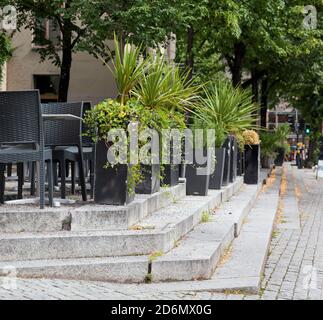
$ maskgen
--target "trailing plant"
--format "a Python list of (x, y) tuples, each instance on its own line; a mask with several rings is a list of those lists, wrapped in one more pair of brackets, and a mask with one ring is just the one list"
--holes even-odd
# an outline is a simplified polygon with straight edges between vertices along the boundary
[[(86, 113), (84, 120), (88, 128), (86, 135), (91, 136), (94, 142), (104, 141), (108, 149), (113, 143), (108, 140), (108, 135), (111, 130), (116, 129), (122, 129), (127, 132), (129, 123), (133, 122), (138, 125), (138, 132), (140, 132), (146, 128), (151, 119), (151, 115), (144, 107), (134, 100), (128, 100), (126, 104), (122, 104), (116, 100), (108, 99), (97, 105)], [(140, 173), (140, 164), (136, 165), (130, 165), (129, 168), (130, 172), (128, 182), (128, 193), (134, 193), (134, 188), (133, 186), (141, 181), (142, 177)], [(130, 157), (132, 150), (127, 149), (127, 163), (130, 163)], [(114, 166), (107, 162), (105, 168)], [(127, 147), (129, 144), (129, 135), (127, 135)]]
[(0, 85), (2, 82), (3, 75), (2, 70), (3, 66), (5, 63), (10, 57), (12, 53), (11, 42), (10, 40), (4, 33), (0, 32)]

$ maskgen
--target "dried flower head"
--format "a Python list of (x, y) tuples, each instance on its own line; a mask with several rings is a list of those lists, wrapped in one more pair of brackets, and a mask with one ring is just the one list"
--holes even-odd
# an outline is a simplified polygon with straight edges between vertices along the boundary
[(245, 145), (259, 145), (260, 143), (260, 141), (259, 136), (257, 132), (253, 130), (244, 130), (242, 134), (244, 141)]

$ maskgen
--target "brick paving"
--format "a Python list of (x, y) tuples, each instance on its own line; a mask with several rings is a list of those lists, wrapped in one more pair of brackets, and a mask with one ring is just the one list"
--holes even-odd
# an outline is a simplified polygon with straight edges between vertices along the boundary
[(281, 300), (300, 299), (323, 299), (322, 289), (323, 281), (323, 182), (315, 180), (312, 170), (300, 170), (293, 169), (295, 183), (299, 200), (299, 208), (301, 216), (301, 229), (284, 228), (283, 218), (279, 227), (274, 232), (269, 255), (266, 265), (263, 282), (263, 287), (259, 295), (245, 295), (240, 292), (236, 294), (230, 293), (225, 294), (221, 293), (197, 292), (157, 292), (141, 291), (139, 286), (114, 284), (98, 282), (40, 279), (19, 279), (15, 282), (16, 288), (10, 288), (10, 279), (0, 279), (0, 299), (103, 299), (123, 300), (128, 299), (153, 299), (157, 300), (172, 299), (179, 299), (234, 300), (277, 299)]

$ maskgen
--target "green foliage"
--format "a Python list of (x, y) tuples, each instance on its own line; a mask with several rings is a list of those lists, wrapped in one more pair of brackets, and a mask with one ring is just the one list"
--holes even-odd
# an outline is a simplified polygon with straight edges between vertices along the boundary
[(151, 119), (151, 113), (146, 110), (141, 104), (134, 100), (128, 100), (123, 106), (118, 100), (108, 99), (97, 105), (86, 113), (84, 120), (89, 129), (88, 135), (91, 135), (95, 142), (102, 139), (106, 140), (110, 130), (115, 129), (121, 129), (128, 130), (128, 125), (132, 122), (136, 122), (139, 126), (138, 128), (139, 132), (147, 127)]
[(0, 85), (2, 81), (2, 68), (5, 63), (10, 57), (12, 52), (11, 43), (10, 39), (4, 34), (0, 32)]
[(155, 114), (155, 123), (154, 128), (158, 129), (181, 128), (185, 128), (185, 116), (184, 112), (191, 109), (193, 104), (198, 98), (197, 94), (200, 88), (199, 86), (195, 86), (192, 82), (187, 80), (187, 73), (181, 73), (178, 67), (170, 65), (160, 56), (158, 54), (156, 58), (150, 57), (147, 60), (147, 67), (138, 84), (132, 91), (133, 96), (137, 99), (139, 103)]
[(255, 128), (256, 118), (255, 114), (259, 107), (253, 103), (251, 94), (249, 91), (238, 88), (233, 88), (230, 82), (226, 80), (219, 80), (206, 89), (205, 90), (205, 97), (200, 98), (200, 103), (197, 104), (193, 112), (196, 117), (196, 122), (201, 128), (214, 129), (216, 130), (216, 143), (218, 147), (223, 145), (226, 135), (231, 134), (239, 135), (245, 130)]
[(120, 44), (115, 35), (114, 41), (115, 49), (115, 62), (112, 58), (112, 67), (108, 64), (101, 58), (107, 67), (111, 72), (115, 80), (117, 87), (119, 96), (118, 99), (122, 105), (127, 102), (131, 95), (131, 92), (138, 83), (145, 73), (145, 66), (146, 64), (144, 60), (140, 58), (140, 47), (135, 47), (128, 43), (125, 46), (125, 48), (120, 48)]
[(212, 219), (210, 213), (208, 211), (204, 211), (202, 214), (201, 221), (201, 223), (207, 223), (212, 221)]
[(262, 156), (267, 157), (272, 157), (272, 158), (276, 157), (279, 148), (283, 148), (286, 154), (289, 150), (289, 145), (287, 141), (287, 139), (291, 131), (289, 126), (288, 124), (284, 124), (280, 126), (273, 132), (265, 131), (264, 131), (260, 133), (261, 146), (261, 152)]
[[(79, 19), (85, 4), (88, 1), (82, 0), (44, 0), (40, 1), (28, 0), (14, 0), (10, 3), (17, 8), (18, 18), (18, 26), (19, 30), (25, 27), (31, 30), (33, 34), (33, 43), (38, 45), (36, 50), (40, 55), (41, 61), (49, 60), (55, 65), (59, 67), (63, 64), (62, 57), (57, 47), (61, 48), (66, 47), (70, 48), (74, 52), (79, 51), (78, 45), (82, 42), (90, 44), (90, 40), (94, 41), (96, 37), (95, 33), (89, 28), (86, 25), (82, 26), (79, 23)], [(57, 26), (62, 36), (50, 40), (44, 37), (44, 32), (41, 32), (39, 21), (46, 18), (51, 19)]]

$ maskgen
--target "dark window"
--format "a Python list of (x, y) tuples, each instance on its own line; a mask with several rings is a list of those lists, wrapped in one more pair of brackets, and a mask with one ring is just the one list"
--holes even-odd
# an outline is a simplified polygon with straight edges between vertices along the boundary
[(48, 45), (48, 42), (51, 41), (54, 46), (59, 46), (60, 42), (61, 35), (59, 27), (56, 21), (56, 20), (49, 19), (43, 18), (37, 18), (36, 21), (36, 25), (34, 35), (34, 41), (33, 41), (35, 46), (44, 46)]
[(39, 89), (40, 93), (41, 101), (42, 103), (51, 102), (56, 102), (58, 99), (59, 76), (60, 75), (34, 75), (34, 87), (35, 89)]

